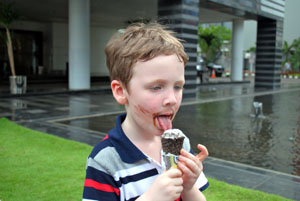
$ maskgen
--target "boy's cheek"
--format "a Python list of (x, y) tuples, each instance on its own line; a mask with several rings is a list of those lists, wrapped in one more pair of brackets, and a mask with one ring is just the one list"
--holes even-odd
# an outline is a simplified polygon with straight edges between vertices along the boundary
[(153, 98), (151, 99), (147, 99), (146, 102), (144, 102), (142, 107), (151, 114), (159, 112), (158, 110), (159, 110), (161, 103), (160, 105), (160, 101)]
[(135, 115), (136, 115), (141, 118), (146, 118), (148, 119), (149, 117), (153, 118), (156, 113), (157, 115), (157, 108), (152, 106), (145, 106), (147, 107), (140, 105), (134, 105), (135, 109), (134, 111)]
[(147, 109), (144, 107), (140, 105), (135, 105), (134, 108), (135, 106), (135, 110), (137, 114), (147, 115), (151, 114), (151, 110)]

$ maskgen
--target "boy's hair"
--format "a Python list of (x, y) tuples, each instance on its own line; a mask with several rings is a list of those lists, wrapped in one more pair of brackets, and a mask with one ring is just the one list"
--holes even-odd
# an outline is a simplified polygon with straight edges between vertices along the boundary
[(140, 23), (136, 23), (131, 25), (122, 33), (118, 33), (112, 37), (106, 46), (105, 50), (106, 56), (106, 62), (110, 75), (111, 80), (118, 80), (122, 82), (129, 91), (128, 84), (132, 77), (133, 73), (133, 67), (137, 61), (147, 61), (157, 56), (162, 55), (167, 55), (176, 54), (180, 60), (180, 61), (184, 62), (184, 67), (188, 61), (188, 57), (184, 50), (184, 48), (180, 41), (174, 36), (174, 32), (168, 30), (163, 26), (157, 23), (152, 23), (146, 24)]

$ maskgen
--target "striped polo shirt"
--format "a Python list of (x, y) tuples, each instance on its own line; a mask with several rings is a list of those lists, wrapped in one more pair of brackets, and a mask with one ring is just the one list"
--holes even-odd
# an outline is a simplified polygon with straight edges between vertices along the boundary
[[(139, 150), (127, 137), (123, 131), (121, 125), (127, 115), (124, 114), (117, 117), (115, 128), (108, 132), (108, 135), (100, 142), (96, 145), (87, 160), (86, 177), (84, 185), (83, 198), (84, 201), (98, 200), (101, 201), (131, 201), (135, 200), (149, 188), (157, 177), (165, 169), (165, 165), (161, 159), (162, 164), (158, 163)], [(208, 187), (208, 181), (202, 171), (196, 184), (201, 191)], [(190, 144), (188, 139), (186, 136), (184, 143), (183, 148), (191, 152)]]

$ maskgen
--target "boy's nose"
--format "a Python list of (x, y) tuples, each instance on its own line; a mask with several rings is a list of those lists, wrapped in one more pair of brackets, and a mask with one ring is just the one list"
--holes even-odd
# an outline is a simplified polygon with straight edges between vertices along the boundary
[(177, 103), (176, 95), (174, 91), (175, 90), (168, 90), (165, 96), (163, 103), (164, 106), (173, 105)]

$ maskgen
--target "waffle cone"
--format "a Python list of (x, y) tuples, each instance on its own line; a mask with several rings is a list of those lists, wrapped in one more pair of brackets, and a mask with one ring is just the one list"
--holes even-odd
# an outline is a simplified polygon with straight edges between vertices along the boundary
[(184, 137), (180, 137), (172, 139), (170, 138), (162, 138), (162, 146), (163, 150), (165, 153), (166, 154), (171, 153), (169, 154), (178, 155), (176, 156), (180, 155), (180, 151), (182, 148), (183, 143), (184, 139)]

